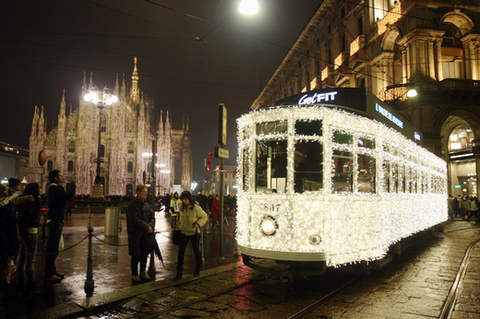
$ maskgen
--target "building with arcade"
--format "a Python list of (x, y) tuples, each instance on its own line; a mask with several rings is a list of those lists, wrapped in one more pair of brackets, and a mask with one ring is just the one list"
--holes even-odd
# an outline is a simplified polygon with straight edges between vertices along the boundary
[[(423, 146), (447, 161), (449, 178), (448, 192), (453, 195), (477, 195), (477, 176), (480, 170), (480, 110), (478, 102), (480, 98), (480, 3), (474, 0), (452, 1), (373, 0), (359, 1), (325, 0), (314, 14), (302, 33), (287, 53), (252, 105), (252, 110), (274, 105), (283, 98), (315, 90), (333, 88), (366, 88), (411, 122), (423, 135)], [(406, 96), (409, 89), (416, 89), (416, 97)]]

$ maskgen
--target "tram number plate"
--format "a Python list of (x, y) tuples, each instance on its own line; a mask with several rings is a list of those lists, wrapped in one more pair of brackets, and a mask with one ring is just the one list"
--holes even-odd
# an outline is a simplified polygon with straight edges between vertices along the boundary
[(269, 212), (278, 213), (281, 207), (281, 204), (264, 204), (264, 211)]

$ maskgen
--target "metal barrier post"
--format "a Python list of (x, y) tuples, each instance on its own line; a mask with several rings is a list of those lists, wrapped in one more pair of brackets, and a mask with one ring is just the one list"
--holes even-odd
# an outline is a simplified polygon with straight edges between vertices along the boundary
[(92, 237), (93, 229), (91, 226), (91, 221), (90, 206), (88, 206), (89, 225), (88, 226), (89, 238), (88, 249), (87, 270), (87, 276), (85, 281), (84, 290), (86, 293), (88, 298), (89, 297), (93, 295), (94, 285), (93, 275), (93, 271), (92, 244)]

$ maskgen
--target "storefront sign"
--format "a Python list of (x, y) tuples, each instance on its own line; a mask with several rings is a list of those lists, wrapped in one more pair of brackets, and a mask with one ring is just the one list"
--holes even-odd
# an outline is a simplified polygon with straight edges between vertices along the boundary
[(395, 124), (401, 128), (403, 128), (403, 122), (396, 117), (390, 112), (377, 103), (376, 104), (376, 111), (378, 112), (385, 117)]
[(320, 93), (315, 93), (312, 95), (306, 94), (302, 97), (300, 99), (298, 102), (299, 105), (306, 104), (312, 104), (325, 102), (334, 101), (337, 93), (337, 91), (332, 91), (334, 92)]

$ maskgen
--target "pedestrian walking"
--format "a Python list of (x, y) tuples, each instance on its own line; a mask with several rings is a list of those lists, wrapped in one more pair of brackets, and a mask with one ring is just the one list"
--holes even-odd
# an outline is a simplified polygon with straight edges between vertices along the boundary
[[(147, 280), (151, 279), (146, 272), (147, 258), (152, 248), (149, 243), (149, 238), (148, 234), (154, 233), (155, 221), (155, 214), (146, 200), (148, 196), (148, 188), (144, 185), (137, 185), (136, 190), (136, 196), (132, 202), (128, 205), (127, 212), (127, 226), (129, 255), (131, 256), (131, 265), (132, 281), (136, 282), (140, 282), (142, 279)], [(140, 263), (140, 277), (137, 271)]]
[(177, 228), (181, 231), (177, 264), (177, 273), (173, 280), (178, 280), (182, 278), (183, 274), (183, 266), (186, 247), (189, 241), (191, 241), (196, 262), (195, 265), (195, 271), (193, 275), (199, 275), (201, 267), (201, 255), (199, 247), (200, 236), (201, 228), (208, 222), (208, 217), (206, 213), (194, 199), (191, 193), (185, 190), (181, 195), (180, 198), (183, 204), (181, 211), (179, 213), (179, 219), (177, 223)]
[(470, 223), (470, 219), (472, 216), (477, 214), (478, 207), (474, 197), (472, 196), (471, 195), (469, 199), (467, 202), (468, 204), (466, 205), (467, 209), (467, 216), (466, 221)]
[(9, 200), (13, 203), (15, 203), (15, 199), (22, 194), (22, 185), (20, 180), (15, 178), (9, 178), (8, 182), (9, 186), (9, 196), (10, 194)]
[(171, 223), (172, 229), (176, 229), (176, 225), (178, 217), (178, 214), (180, 210), (180, 205), (181, 207), (182, 203), (177, 192), (175, 192), (171, 199), (170, 204), (171, 219)]
[(455, 201), (452, 195), (449, 195), (447, 202), (448, 204), (448, 212), (449, 220), (454, 221), (454, 211), (455, 213), (454, 206), (454, 201)]
[(59, 170), (53, 170), (49, 172), (48, 179), (51, 184), (48, 190), (47, 199), (48, 206), (47, 221), (48, 238), (46, 247), (45, 266), (45, 281), (59, 281), (64, 277), (64, 273), (58, 272), (55, 265), (55, 261), (59, 253), (59, 246), (62, 235), (65, 217), (66, 217), (66, 202), (73, 199), (75, 195), (76, 185), (75, 180), (70, 181), (72, 185), (68, 193), (65, 190), (63, 186), (64, 179)]
[[(8, 188), (4, 185), (0, 183), (0, 274), (4, 274), (7, 269), (7, 264), (14, 262), (19, 249), (14, 205), (10, 202), (9, 197)], [(14, 277), (12, 276), (4, 276), (8, 281)]]
[(19, 240), (20, 246), (17, 269), (18, 284), (20, 293), (24, 296), (33, 295), (36, 293), (35, 273), (34, 269), (38, 238), (38, 228), (40, 220), (40, 198), (41, 192), (38, 183), (31, 183), (26, 186), (22, 195), (17, 198), (17, 220), (19, 235)]
[(196, 200), (199, 204), (202, 209), (206, 212), (207, 212), (207, 202), (208, 200), (206, 196), (205, 195), (205, 190), (203, 189), (201, 189), (199, 194), (197, 196)]

